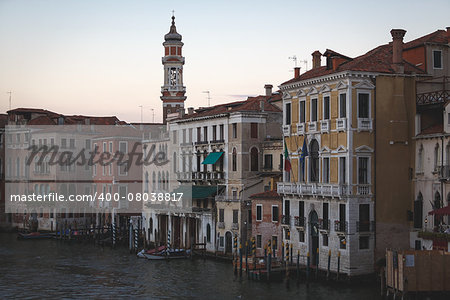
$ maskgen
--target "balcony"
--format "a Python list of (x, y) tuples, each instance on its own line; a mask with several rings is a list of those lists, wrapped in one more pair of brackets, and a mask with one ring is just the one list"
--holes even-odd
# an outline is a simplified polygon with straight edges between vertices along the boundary
[(445, 165), (441, 167), (440, 166), (439, 178), (443, 180), (449, 180), (450, 178), (450, 165)]
[(336, 129), (339, 131), (346, 130), (347, 124), (347, 119), (345, 118), (341, 118), (336, 120)]
[(225, 223), (223, 222), (219, 222), (218, 221), (217, 226), (219, 229), (224, 229), (225, 227)]
[(356, 228), (357, 232), (373, 232), (375, 228), (375, 222), (373, 221), (357, 221), (356, 224)]
[(290, 130), (290, 125), (283, 125), (282, 131), (283, 129), (283, 135), (286, 136), (290, 136), (291, 128)]
[(308, 132), (316, 132), (317, 130), (317, 122), (309, 122), (308, 125)]
[(368, 184), (360, 184), (358, 185), (357, 186), (357, 194), (360, 195), (371, 195), (371, 186)]
[(218, 195), (216, 196), (215, 197), (215, 201), (218, 202), (239, 202), (242, 200), (239, 198), (230, 198), (223, 195)]
[(196, 147), (198, 145), (207, 145), (208, 143), (208, 141), (199, 141), (195, 142)]
[(294, 226), (299, 227), (304, 227), (305, 225), (305, 217), (301, 216), (295, 216), (294, 219)]
[(320, 121), (321, 132), (328, 132), (330, 129), (330, 120), (324, 120)]
[(319, 229), (329, 231), (330, 229), (330, 220), (328, 219), (319, 219)]
[(298, 123), (297, 126), (297, 134), (299, 135), (303, 135), (305, 132), (305, 123)]
[(358, 131), (371, 131), (372, 129), (372, 119), (366, 118), (358, 118)]
[(283, 215), (282, 218), (281, 222), (283, 226), (284, 225), (290, 225), (290, 216), (288, 215)]
[(225, 142), (225, 140), (223, 139), (213, 139), (215, 140), (211, 140), (210, 143), (211, 144), (224, 144)]
[[(282, 182), (277, 182), (277, 192), (280, 194), (286, 194), (302, 196), (305, 195), (317, 196), (328, 197), (339, 197), (348, 196), (353, 194), (353, 186), (345, 184), (338, 184), (306, 183)], [(370, 185), (369, 188), (370, 191)]]
[(232, 223), (231, 229), (234, 230), (238, 230), (239, 228), (239, 223)]
[(334, 226), (334, 230), (339, 233), (347, 233), (348, 226), (346, 220), (345, 222), (343, 221), (335, 220)]

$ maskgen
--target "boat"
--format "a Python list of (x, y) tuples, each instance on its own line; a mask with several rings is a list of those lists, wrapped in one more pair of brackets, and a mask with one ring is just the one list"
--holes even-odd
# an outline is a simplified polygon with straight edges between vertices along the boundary
[(52, 233), (47, 233), (33, 232), (31, 233), (19, 233), (18, 235), (18, 239), (47, 239), (54, 238), (56, 234)]
[(154, 249), (146, 250), (144, 249), (137, 253), (137, 256), (140, 258), (145, 258), (147, 257), (143, 254), (152, 254), (160, 252), (166, 249), (166, 246), (161, 246), (159, 247)]
[(189, 258), (191, 254), (191, 250), (179, 249), (165, 249), (161, 251), (153, 253), (143, 253), (144, 257), (150, 260), (162, 260), (169, 259), (167, 260), (174, 259), (182, 259)]

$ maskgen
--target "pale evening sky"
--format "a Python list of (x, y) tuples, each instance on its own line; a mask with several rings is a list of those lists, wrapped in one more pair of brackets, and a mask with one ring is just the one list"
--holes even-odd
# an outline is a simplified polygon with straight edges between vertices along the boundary
[[(144, 122), (152, 122), (151, 108), (155, 109), (155, 121), (162, 121), (162, 107), (160, 99), (160, 89), (163, 82), (163, 70), (161, 62), (163, 37), (169, 31), (171, 11), (175, 10), (177, 30), (183, 37), (184, 46), (183, 51), (186, 61), (184, 68), (184, 83), (187, 88), (186, 107), (207, 106), (206, 90), (211, 91), (211, 105), (243, 99), (244, 95), (264, 94), (263, 85), (270, 82), (275, 87), (292, 77), (294, 62), (287, 58), (296, 54), (299, 61), (306, 60), (311, 69), (311, 53), (317, 49), (323, 53), (327, 47), (350, 57), (358, 56), (379, 45), (391, 41), (390, 30), (395, 27), (407, 30), (405, 41), (410, 40), (450, 25), (449, 18), (450, 4), (449, 0), (411, 1), (242, 1), (166, 1), (162, 2), (137, 0), (118, 1), (56, 0), (0, 0), (0, 113), (9, 110), (8, 91), (12, 90), (12, 108), (21, 107), (42, 108), (65, 114), (114, 115), (125, 121), (140, 121), (140, 105), (144, 105)], [(306, 64), (299, 62), (303, 73)]]

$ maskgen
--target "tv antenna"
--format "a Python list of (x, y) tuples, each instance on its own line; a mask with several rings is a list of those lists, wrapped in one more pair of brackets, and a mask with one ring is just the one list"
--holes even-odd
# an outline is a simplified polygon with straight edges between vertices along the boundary
[(207, 94), (208, 104), (208, 108), (210, 106), (210, 102), (211, 98), (210, 95), (210, 91), (204, 91), (201, 93), (206, 93)]
[(150, 109), (152, 112), (152, 123), (155, 123), (155, 113), (153, 108), (150, 108)]
[(308, 64), (307, 60), (301, 60), (300, 62), (304, 64), (305, 64), (305, 71), (308, 71)]
[(297, 66), (297, 59), (296, 55), (294, 55), (290, 57), (287, 58), (293, 60), (296, 68)]

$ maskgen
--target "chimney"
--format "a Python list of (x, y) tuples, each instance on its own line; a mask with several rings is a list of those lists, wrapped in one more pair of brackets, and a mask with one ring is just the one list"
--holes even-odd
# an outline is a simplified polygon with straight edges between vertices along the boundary
[(188, 110), (188, 115), (192, 115), (194, 112), (194, 107), (189, 107)]
[(321, 66), (321, 55), (322, 55), (317, 49), (316, 51), (312, 53), (313, 60), (312, 58), (313, 64), (313, 69), (317, 68)]
[(403, 38), (406, 32), (406, 30), (400, 29), (392, 29), (390, 32), (392, 36), (393, 40), (392, 45), (393, 49), (393, 62), (392, 60), (394, 70), (398, 73), (402, 73), (404, 72), (404, 68), (402, 55), (403, 47)]
[(269, 97), (272, 95), (272, 91), (273, 85), (269, 84), (267, 84), (263, 87), (265, 88), (265, 94), (268, 98)]
[(182, 106), (181, 109), (180, 107), (178, 111), (179, 113), (179, 117), (181, 117), (181, 118), (185, 116), (185, 110)]
[(260, 103), (260, 111), (263, 112), (264, 112), (264, 100), (261, 100)]
[(298, 78), (300, 75), (300, 67), (295, 67), (294, 70), (294, 78)]

